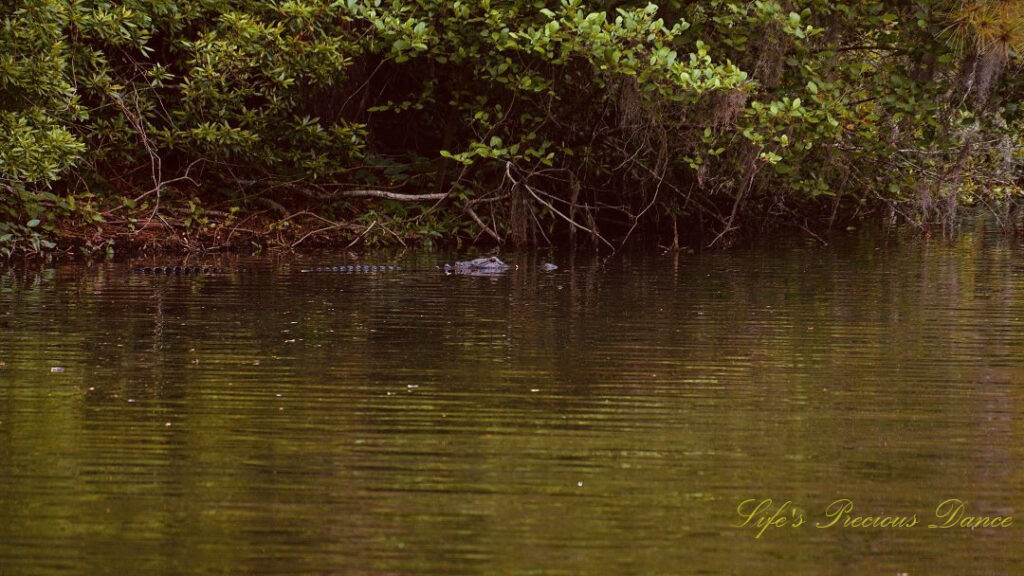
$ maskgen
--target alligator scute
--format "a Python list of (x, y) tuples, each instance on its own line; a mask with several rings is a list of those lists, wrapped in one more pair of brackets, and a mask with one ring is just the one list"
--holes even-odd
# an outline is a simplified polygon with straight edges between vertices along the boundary
[(130, 270), (130, 274), (155, 275), (199, 275), (226, 274), (232, 271), (222, 268), (194, 266), (166, 266), (164, 267), (137, 267)]
[(341, 266), (318, 266), (300, 270), (305, 273), (324, 272), (337, 273), (363, 273), (388, 272), (401, 270), (401, 267), (390, 265), (345, 265)]

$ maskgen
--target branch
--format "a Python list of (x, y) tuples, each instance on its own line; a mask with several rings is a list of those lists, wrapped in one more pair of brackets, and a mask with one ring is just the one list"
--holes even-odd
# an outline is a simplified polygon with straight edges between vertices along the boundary
[[(614, 253), (616, 247), (595, 231), (576, 222), (561, 212), (550, 203), (545, 201), (537, 194), (533, 188), (524, 182), (521, 185), (539, 202), (543, 205), (575, 227), (587, 232), (604, 243), (611, 248)], [(512, 162), (506, 162), (506, 176), (512, 182), (513, 186), (517, 186), (521, 184), (511, 176)]]
[(367, 189), (365, 190), (352, 190), (339, 193), (338, 196), (347, 197), (366, 197), (386, 199), (407, 202), (430, 201), (443, 200), (449, 197), (448, 192), (415, 195), (405, 194), (379, 190)]
[(496, 232), (485, 223), (482, 220), (468, 204), (464, 207), (464, 211), (489, 235), (498, 243), (501, 244), (501, 239)]
[(377, 220), (374, 220), (362, 233), (345, 247), (345, 251), (349, 249), (365, 237), (377, 224)]
[[(335, 223), (335, 224), (317, 229), (309, 232), (304, 235), (289, 246), (289, 249), (293, 250), (300, 244), (304, 241), (311, 236), (327, 231), (339, 228), (345, 225), (344, 223)], [(368, 228), (364, 233), (370, 229)]]
[(408, 194), (372, 189), (353, 190), (333, 192), (324, 191), (322, 187), (307, 183), (304, 185), (300, 184), (301, 180), (287, 182), (271, 180), (251, 180), (237, 179), (236, 183), (247, 186), (260, 186), (271, 188), (282, 187), (297, 193), (319, 200), (331, 200), (342, 197), (363, 197), (385, 199), (406, 202), (435, 201), (441, 201), (450, 197), (450, 193)]

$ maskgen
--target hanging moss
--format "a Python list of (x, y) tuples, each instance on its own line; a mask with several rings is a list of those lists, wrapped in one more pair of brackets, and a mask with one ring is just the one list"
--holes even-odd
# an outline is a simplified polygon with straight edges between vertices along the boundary
[(617, 3), (614, 9), (574, 0), (548, 2), (301, 0), (262, 3), (254, 0), (15, 0), (2, 5), (0, 39), (0, 252), (79, 248), (95, 252), (123, 246), (201, 248), (277, 244), (426, 242), (447, 239), (539, 244), (568, 237), (610, 245), (642, 232), (661, 241), (720, 246), (776, 226), (819, 231), (886, 209), (922, 227), (967, 203), (1003, 208), (1021, 200), (1022, 101), (1020, 2), (831, 3), (820, 0), (792, 2)]

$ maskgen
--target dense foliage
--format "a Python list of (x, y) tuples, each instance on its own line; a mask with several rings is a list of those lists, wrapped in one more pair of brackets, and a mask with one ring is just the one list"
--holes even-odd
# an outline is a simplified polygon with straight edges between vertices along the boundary
[(776, 223), (795, 226), (811, 233), (880, 209), (919, 225), (953, 217), (958, 205), (982, 204), (1004, 219), (1021, 196), (1024, 155), (1024, 81), (1018, 72), (1024, 40), (1024, 3), (1009, 0), (830, 3), (820, 0), (664, 3), (498, 0), (126, 0), (2, 0), (0, 9), (0, 251), (41, 251), (61, 243), (92, 251), (170, 239), (192, 249), (252, 240), (294, 246), (305, 240), (355, 238), (370, 242), (449, 237), (523, 243), (579, 234), (610, 244), (643, 229), (672, 241), (719, 245)]

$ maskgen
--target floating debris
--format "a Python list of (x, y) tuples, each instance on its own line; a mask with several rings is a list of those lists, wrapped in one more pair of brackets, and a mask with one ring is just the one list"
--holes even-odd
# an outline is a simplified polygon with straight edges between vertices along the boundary
[(50, 368), (50, 372), (53, 373), (64, 373), (65, 371), (65, 367), (55, 366)]

